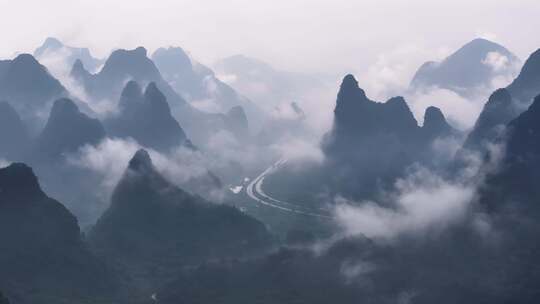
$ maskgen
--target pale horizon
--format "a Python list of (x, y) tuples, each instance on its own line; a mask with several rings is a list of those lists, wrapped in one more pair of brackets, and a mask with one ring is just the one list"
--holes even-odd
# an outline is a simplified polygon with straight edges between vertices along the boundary
[(123, 1), (24, 1), (16, 2), (1, 0), (0, 4), (11, 9), (0, 12), (0, 25), (4, 29), (0, 57), (9, 58), (17, 52), (32, 52), (48, 37), (55, 37), (68, 45), (89, 48), (95, 57), (104, 58), (114, 49), (144, 46), (151, 52), (160, 47), (180, 46), (202, 63), (209, 65), (219, 59), (238, 54), (262, 60), (279, 69), (298, 72), (337, 75), (348, 73), (365, 73), (376, 64), (387, 64), (390, 69), (398, 69), (403, 60), (420, 64), (425, 61), (440, 59), (475, 38), (486, 38), (505, 46), (523, 60), (540, 46), (540, 38), (536, 33), (540, 23), (536, 13), (540, 11), (540, 2), (529, 0), (511, 1), (453, 1), (452, 4), (421, 0), (407, 1), (390, 0), (378, 1), (307, 1), (303, 0), (281, 1), (204, 1), (131, 1), (127, 3)]

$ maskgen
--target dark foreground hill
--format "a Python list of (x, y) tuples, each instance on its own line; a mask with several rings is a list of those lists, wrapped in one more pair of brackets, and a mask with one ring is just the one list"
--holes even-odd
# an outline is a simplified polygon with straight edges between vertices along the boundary
[(490, 176), (484, 190), (483, 202), (491, 209), (529, 217), (536, 222), (537, 216), (540, 216), (540, 193), (537, 182), (540, 177), (540, 96), (538, 96), (530, 107), (507, 125), (505, 132), (498, 138), (493, 141), (505, 149), (504, 156), (501, 161), (500, 169)]
[(213, 259), (240, 258), (258, 254), (269, 248), (272, 239), (263, 224), (230, 206), (214, 204), (192, 195), (173, 185), (163, 178), (156, 170), (146, 150), (139, 150), (134, 156), (112, 195), (111, 206), (99, 220), (89, 235), (89, 241), (98, 254), (119, 266), (120, 271), (125, 272), (138, 288), (147, 292), (165, 282), (185, 267), (195, 265)]
[(15, 163), (0, 170), (0, 287), (14, 303), (66, 303), (70, 301), (86, 301), (92, 299), (96, 300), (105, 295), (113, 295), (115, 288), (114, 277), (100, 261), (91, 254), (84, 242), (76, 219), (62, 204), (46, 195), (41, 189), (37, 179), (31, 168), (21, 163)]

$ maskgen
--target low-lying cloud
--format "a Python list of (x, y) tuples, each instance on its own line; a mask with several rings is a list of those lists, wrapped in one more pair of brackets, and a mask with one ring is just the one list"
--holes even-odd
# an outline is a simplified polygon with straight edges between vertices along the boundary
[[(142, 148), (138, 143), (131, 139), (106, 138), (102, 142), (95, 146), (87, 145), (81, 148), (78, 153), (70, 156), (67, 160), (72, 164), (98, 173), (103, 176), (103, 182), (101, 186), (105, 189), (107, 194), (110, 194), (122, 176), (130, 160), (138, 149)], [(180, 147), (168, 154), (163, 154), (151, 149), (145, 148), (151, 156), (153, 163), (159, 171), (172, 182), (180, 186), (193, 178), (199, 177), (209, 171), (204, 165), (204, 159), (200, 152), (188, 150), (187, 148)]]
[(292, 137), (286, 139), (282, 142), (272, 145), (271, 148), (279, 152), (280, 155), (285, 158), (290, 160), (299, 161), (305, 161), (317, 163), (322, 163), (324, 159), (324, 154), (321, 149), (319, 142), (315, 142), (300, 138), (296, 137)]
[(105, 190), (106, 197), (108, 197), (120, 179), (127, 166), (128, 163), (140, 146), (133, 140), (114, 139), (106, 138), (96, 146), (90, 145), (85, 145), (75, 154), (68, 157), (68, 162), (74, 165), (91, 170), (99, 174), (103, 177), (101, 188)]
[(284, 103), (278, 105), (274, 107), (270, 114), (273, 119), (288, 120), (301, 120), (305, 118), (305, 114), (301, 108), (295, 108), (292, 103)]
[(43, 64), (54, 77), (61, 82), (61, 83), (71, 95), (73, 97), (84, 104), (91, 112), (92, 116), (96, 116), (100, 118), (106, 117), (115, 113), (117, 109), (117, 102), (105, 98), (98, 100), (92, 99), (81, 84), (70, 76), (72, 67), (68, 59), (72, 56), (73, 51), (63, 45), (62, 47), (54, 50), (47, 49), (37, 58), (41, 64)]
[(205, 98), (207, 99), (190, 100), (190, 105), (199, 110), (203, 112), (212, 113), (222, 113), (223, 109), (221, 105), (215, 99), (211, 98)]
[(392, 195), (393, 207), (384, 207), (374, 202), (364, 202), (359, 205), (351, 203), (341, 198), (337, 199), (335, 212), (338, 222), (349, 236), (361, 234), (369, 238), (380, 239), (392, 239), (402, 234), (418, 233), (426, 231), (441, 230), (464, 216), (475, 192), (475, 187), (469, 185), (447, 181), (427, 170), (423, 169), (406, 179), (398, 181), (396, 193)]
[(4, 159), (1, 159), (0, 157), (0, 168), (3, 168), (9, 166), (11, 163), (8, 161)]
[(394, 191), (385, 195), (383, 203), (374, 201), (352, 202), (340, 197), (335, 199), (334, 213), (337, 224), (341, 227), (346, 236), (362, 235), (375, 240), (389, 241), (405, 235), (419, 235), (437, 233), (443, 231), (450, 226), (465, 219), (471, 219), (472, 226), (481, 234), (486, 234), (490, 229), (489, 220), (482, 214), (473, 214), (472, 209), (474, 205), (478, 188), (484, 181), (486, 174), (497, 169), (501, 159), (504, 155), (504, 145), (488, 144), (487, 148), (490, 152), (490, 157), (487, 161), (476, 153), (464, 151), (461, 160), (465, 165), (453, 178), (446, 178), (429, 169), (418, 166), (408, 175), (396, 181)]
[(508, 57), (498, 52), (489, 52), (486, 56), (482, 62), (484, 64), (490, 67), (496, 72), (502, 71), (510, 67), (510, 61)]
[(443, 47), (435, 50), (426, 46), (420, 41), (415, 43), (409, 43), (398, 46), (391, 51), (383, 52), (378, 55), (376, 61), (367, 68), (369, 69), (357, 72), (357, 77), (359, 84), (366, 92), (369, 97), (376, 100), (384, 101), (394, 96), (403, 95), (407, 91), (410, 82), (418, 68), (425, 62), (429, 60), (440, 60), (450, 53), (449, 48)]
[(419, 123), (423, 123), (425, 110), (430, 106), (434, 106), (440, 108), (451, 125), (461, 130), (466, 130), (472, 128), (487, 99), (476, 100), (465, 98), (450, 90), (434, 87), (429, 89), (415, 91), (408, 93), (405, 97), (412, 111)]
[(470, 129), (473, 125), (491, 93), (497, 89), (508, 85), (518, 73), (521, 66), (519, 62), (515, 62), (515, 67), (509, 58), (497, 52), (488, 53), (482, 63), (494, 70), (494, 76), (490, 81), (489, 85), (479, 87), (474, 89), (471, 96), (464, 97), (450, 90), (437, 87), (425, 88), (421, 90), (409, 90), (409, 84), (418, 68), (425, 62), (429, 60), (439, 61), (450, 54), (450, 48), (442, 47), (434, 50), (425, 46), (423, 42), (416, 42), (402, 45), (389, 52), (384, 52), (378, 55), (377, 60), (364, 71), (359, 71), (356, 75), (360, 85), (373, 100), (384, 101), (394, 96), (404, 96), (417, 120), (422, 123), (425, 109), (430, 106), (439, 107), (453, 126), (462, 130)]

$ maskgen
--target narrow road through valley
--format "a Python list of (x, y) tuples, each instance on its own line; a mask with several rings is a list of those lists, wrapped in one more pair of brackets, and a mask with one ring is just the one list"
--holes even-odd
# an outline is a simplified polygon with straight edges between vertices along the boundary
[(265, 178), (285, 164), (288, 159), (282, 158), (264, 171), (250, 182), (246, 188), (247, 195), (252, 199), (261, 204), (269, 207), (278, 209), (284, 212), (294, 213), (307, 216), (325, 218), (332, 218), (329, 212), (319, 209), (305, 207), (300, 204), (282, 201), (272, 197), (263, 191), (262, 186)]

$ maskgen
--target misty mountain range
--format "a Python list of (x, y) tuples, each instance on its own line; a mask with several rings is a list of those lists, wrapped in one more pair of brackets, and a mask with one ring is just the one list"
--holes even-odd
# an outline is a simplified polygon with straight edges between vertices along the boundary
[(53, 37), (48, 37), (41, 46), (35, 49), (33, 56), (40, 61), (45, 61), (46, 63), (50, 59), (57, 64), (54, 60), (58, 55), (62, 55), (58, 58), (62, 60), (64, 65), (71, 67), (78, 60), (80, 60), (86, 68), (93, 72), (100, 68), (104, 60), (93, 57), (88, 48), (81, 48), (64, 45), (61, 41)]
[(440, 62), (436, 62), (430, 61), (423, 64), (416, 72), (411, 82), (411, 87), (418, 89), (433, 87), (437, 87), (450, 90), (467, 97), (473, 96), (485, 88), (491, 88), (498, 77), (514, 77), (519, 69), (520, 65), (520, 61), (516, 56), (503, 46), (485, 39), (478, 38), (466, 44), (458, 50)]
[(234, 55), (217, 61), (212, 66), (222, 78), (234, 88), (239, 91), (247, 95), (251, 99), (263, 103), (259, 106), (268, 111), (283, 103), (298, 102), (299, 99), (308, 98), (307, 93), (314, 88), (320, 87), (324, 86), (324, 82), (316, 77), (304, 74), (279, 70), (260, 60), (243, 55)]
[[(539, 296), (540, 270), (535, 267), (540, 252), (537, 177), (540, 167), (540, 50), (532, 53), (519, 70), (520, 60), (503, 46), (484, 39), (474, 39), (442, 61), (423, 64), (412, 78), (410, 90), (447, 89), (469, 99), (505, 77), (514, 80), (490, 93), (472, 130), (458, 130), (438, 107), (427, 106), (420, 125), (407, 99), (398, 95), (383, 102), (372, 100), (354, 75), (348, 73), (341, 80), (329, 114), (333, 124), (315, 137), (312, 103), (298, 102), (327, 85), (316, 77), (277, 70), (264, 62), (241, 55), (222, 59), (210, 68), (198, 62), (181, 47), (158, 48), (151, 56), (144, 47), (115, 50), (104, 60), (93, 57), (88, 48), (67, 46), (56, 38), (49, 38), (32, 54), (21, 54), (0, 64), (0, 303), (435, 303), (536, 303)], [(55, 69), (60, 63), (69, 68), (62, 73)]]

